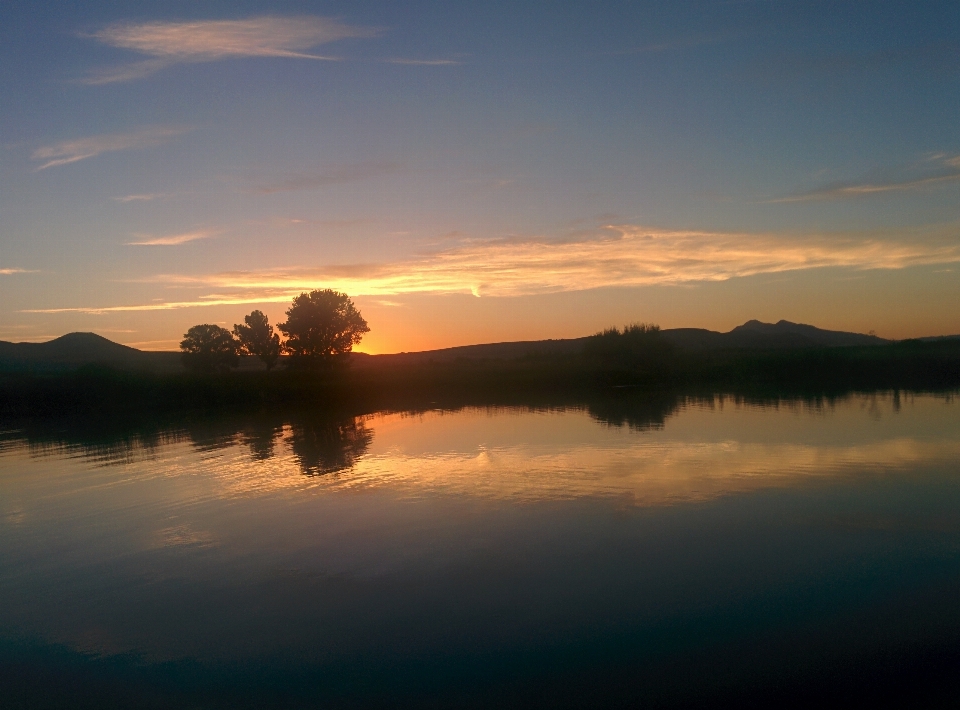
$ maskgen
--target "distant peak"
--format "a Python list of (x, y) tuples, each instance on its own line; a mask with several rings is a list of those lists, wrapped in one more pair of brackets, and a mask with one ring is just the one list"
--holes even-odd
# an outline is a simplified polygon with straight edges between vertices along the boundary
[(82, 341), (101, 341), (114, 342), (102, 336), (92, 332), (73, 332), (58, 337), (48, 342), (59, 342)]

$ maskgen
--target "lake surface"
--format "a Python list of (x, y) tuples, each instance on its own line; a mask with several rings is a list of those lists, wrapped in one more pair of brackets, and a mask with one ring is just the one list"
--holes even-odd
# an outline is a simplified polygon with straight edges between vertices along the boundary
[(742, 403), (728, 398), (559, 409), (470, 409), (339, 418), (319, 416), (203, 421), (181, 428), (122, 433), (11, 430), (0, 433), (0, 699), (13, 706), (76, 707), (586, 706), (599, 705), (819, 705), (824, 699), (952, 706), (960, 677), (960, 404), (950, 396), (890, 394), (816, 402)]

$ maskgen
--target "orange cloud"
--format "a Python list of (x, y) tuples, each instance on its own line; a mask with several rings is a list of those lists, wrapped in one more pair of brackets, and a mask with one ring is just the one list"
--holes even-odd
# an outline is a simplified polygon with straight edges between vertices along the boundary
[(68, 308), (42, 312), (80, 311), (89, 312), (160, 310), (215, 305), (285, 302), (298, 293), (320, 287), (339, 289), (352, 295), (385, 297), (411, 293), (454, 294), (505, 297), (612, 287), (628, 287), (726, 280), (758, 274), (831, 267), (858, 269), (899, 269), (912, 266), (960, 262), (960, 244), (956, 239), (956, 225), (921, 234), (901, 235), (901, 239), (845, 234), (804, 237), (779, 234), (732, 233), (654, 229), (635, 225), (610, 225), (593, 238), (574, 242), (522, 241), (494, 241), (471, 244), (394, 263), (329, 266), (313, 268), (290, 267), (258, 271), (239, 271), (200, 275), (160, 275), (146, 280), (168, 286), (203, 287), (211, 292), (192, 300), (96, 308)]
[(125, 245), (132, 246), (174, 246), (198, 240), (210, 238), (216, 235), (217, 232), (206, 230), (197, 231), (160, 237), (151, 237), (147, 235), (134, 235), (142, 239), (139, 241), (129, 242)]

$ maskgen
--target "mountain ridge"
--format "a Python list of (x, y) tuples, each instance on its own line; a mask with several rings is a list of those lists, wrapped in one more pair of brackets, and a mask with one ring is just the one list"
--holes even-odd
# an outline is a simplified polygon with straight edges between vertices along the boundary
[[(130, 369), (173, 371), (182, 369), (179, 351), (143, 351), (118, 343), (92, 332), (74, 332), (40, 343), (0, 341), (0, 369), (62, 370), (86, 365), (99, 364)], [(675, 346), (684, 350), (773, 349), (827, 347), (859, 347), (889, 344), (894, 341), (867, 334), (828, 330), (784, 320), (772, 324), (753, 319), (725, 333), (697, 328), (662, 329), (662, 337)], [(515, 341), (458, 346), (432, 350), (375, 355), (354, 352), (353, 359), (360, 366), (388, 360), (403, 362), (430, 361), (440, 362), (461, 359), (512, 359), (534, 355), (573, 355), (579, 352), (589, 336), (579, 338)], [(257, 369), (256, 359), (244, 358), (244, 369)], [(933, 336), (924, 340), (950, 338), (958, 336)]]

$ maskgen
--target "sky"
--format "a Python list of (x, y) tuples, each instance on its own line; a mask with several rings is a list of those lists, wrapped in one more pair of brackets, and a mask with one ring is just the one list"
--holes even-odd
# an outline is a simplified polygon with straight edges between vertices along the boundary
[(577, 337), (630, 322), (727, 330), (749, 319), (786, 320), (898, 338), (960, 333), (960, 2), (731, 0), (711, 2), (253, 2), (3, 2), (0, 14), (0, 341), (44, 341), (72, 331), (90, 331), (142, 349), (175, 349), (189, 326), (204, 322), (231, 327), (256, 308), (280, 323), (293, 295), (330, 287), (348, 293), (372, 328), (357, 349), (377, 354), (500, 341)]

